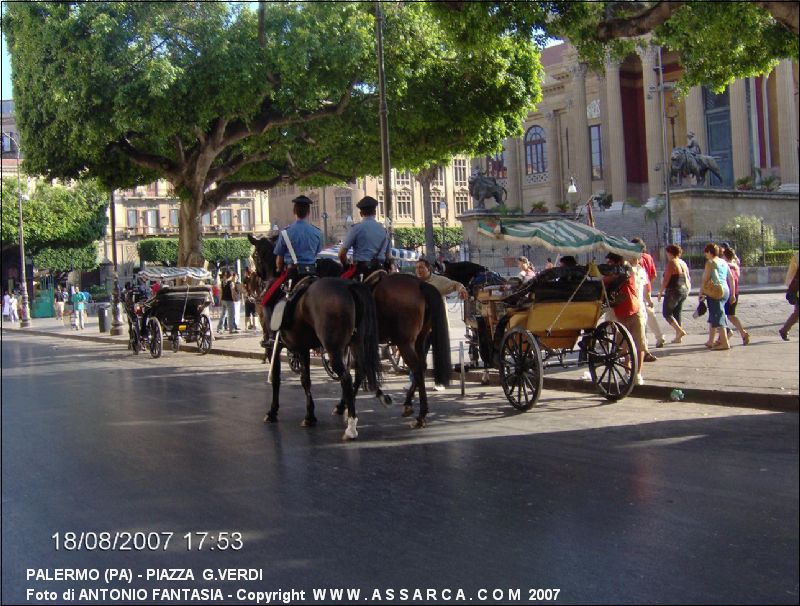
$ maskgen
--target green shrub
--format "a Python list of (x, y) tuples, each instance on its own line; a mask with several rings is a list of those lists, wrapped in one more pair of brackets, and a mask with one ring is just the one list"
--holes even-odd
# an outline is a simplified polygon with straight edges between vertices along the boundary
[(744, 215), (735, 217), (727, 222), (720, 232), (721, 237), (733, 241), (737, 254), (745, 266), (757, 265), (761, 263), (762, 244), (767, 251), (773, 249), (775, 242), (774, 229), (769, 225), (763, 222), (764, 233), (762, 239), (762, 218)]
[(766, 266), (788, 266), (795, 251), (791, 250), (771, 250), (766, 253)]

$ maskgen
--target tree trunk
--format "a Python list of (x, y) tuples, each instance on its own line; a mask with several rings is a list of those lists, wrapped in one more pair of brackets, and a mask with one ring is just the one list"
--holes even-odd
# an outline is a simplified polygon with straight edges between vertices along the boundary
[(179, 221), (179, 244), (178, 265), (184, 267), (202, 267), (204, 262), (202, 255), (202, 225), (199, 210), (201, 200), (182, 199), (180, 204)]
[(417, 181), (421, 184), (423, 196), (423, 213), (425, 237), (425, 244), (426, 256), (432, 264), (436, 259), (436, 255), (435, 240), (433, 226), (433, 217), (431, 203), (431, 184), (436, 172), (436, 167), (431, 167), (420, 171), (416, 176)]

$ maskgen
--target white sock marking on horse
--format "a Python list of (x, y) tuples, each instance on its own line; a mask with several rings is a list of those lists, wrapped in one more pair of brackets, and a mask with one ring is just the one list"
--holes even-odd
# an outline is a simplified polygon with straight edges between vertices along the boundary
[(353, 440), (357, 439), (358, 435), (357, 428), (357, 418), (348, 418), (347, 423), (347, 428), (344, 434), (345, 439), (349, 439)]

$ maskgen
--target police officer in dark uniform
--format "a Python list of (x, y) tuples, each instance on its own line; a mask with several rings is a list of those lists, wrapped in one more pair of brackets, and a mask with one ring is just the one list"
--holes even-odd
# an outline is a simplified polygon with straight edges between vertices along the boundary
[(346, 278), (357, 277), (359, 273), (362, 279), (374, 271), (384, 268), (386, 263), (390, 256), (389, 252), (390, 248), (388, 235), (384, 226), (376, 220), (376, 209), (379, 201), (369, 196), (365, 196), (357, 204), (362, 220), (351, 227), (344, 240), (339, 252), (339, 258), (343, 265), (347, 265), (347, 250), (352, 246), (354, 267), (341, 276)]

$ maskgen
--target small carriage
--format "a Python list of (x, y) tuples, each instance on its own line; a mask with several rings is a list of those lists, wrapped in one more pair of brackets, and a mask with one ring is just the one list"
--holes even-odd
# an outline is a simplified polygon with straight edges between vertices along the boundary
[(154, 359), (162, 355), (164, 336), (168, 340), (174, 353), (178, 351), (182, 342), (196, 343), (200, 354), (207, 354), (212, 347), (213, 335), (210, 321), (205, 311), (212, 301), (211, 287), (201, 283), (211, 281), (211, 273), (201, 268), (158, 267), (145, 269), (137, 275), (140, 281), (157, 281), (162, 285), (150, 299), (138, 298), (136, 291), (125, 293), (124, 302), (129, 324), (129, 347), (135, 355), (146, 349)]
[[(498, 368), (504, 393), (511, 404), (521, 410), (528, 410), (536, 404), (542, 390), (544, 369), (549, 366), (564, 365), (569, 354), (577, 354), (577, 364), (588, 364), (590, 376), (601, 395), (612, 401), (624, 398), (633, 388), (638, 371), (633, 339), (624, 326), (613, 320), (602, 320), (610, 293), (604, 285), (603, 276), (620, 273), (618, 283), (628, 277), (618, 268), (597, 265), (593, 261), (589, 265), (546, 270), (517, 290), (509, 293), (504, 285), (490, 285), (477, 290), (465, 305), (465, 320), (471, 358), (481, 358), (486, 368)], [(569, 220), (557, 220), (531, 224), (481, 222), (480, 229), (483, 234), (545, 247), (555, 252), (572, 255), (590, 252), (613, 252), (626, 256), (639, 254), (640, 246)]]

